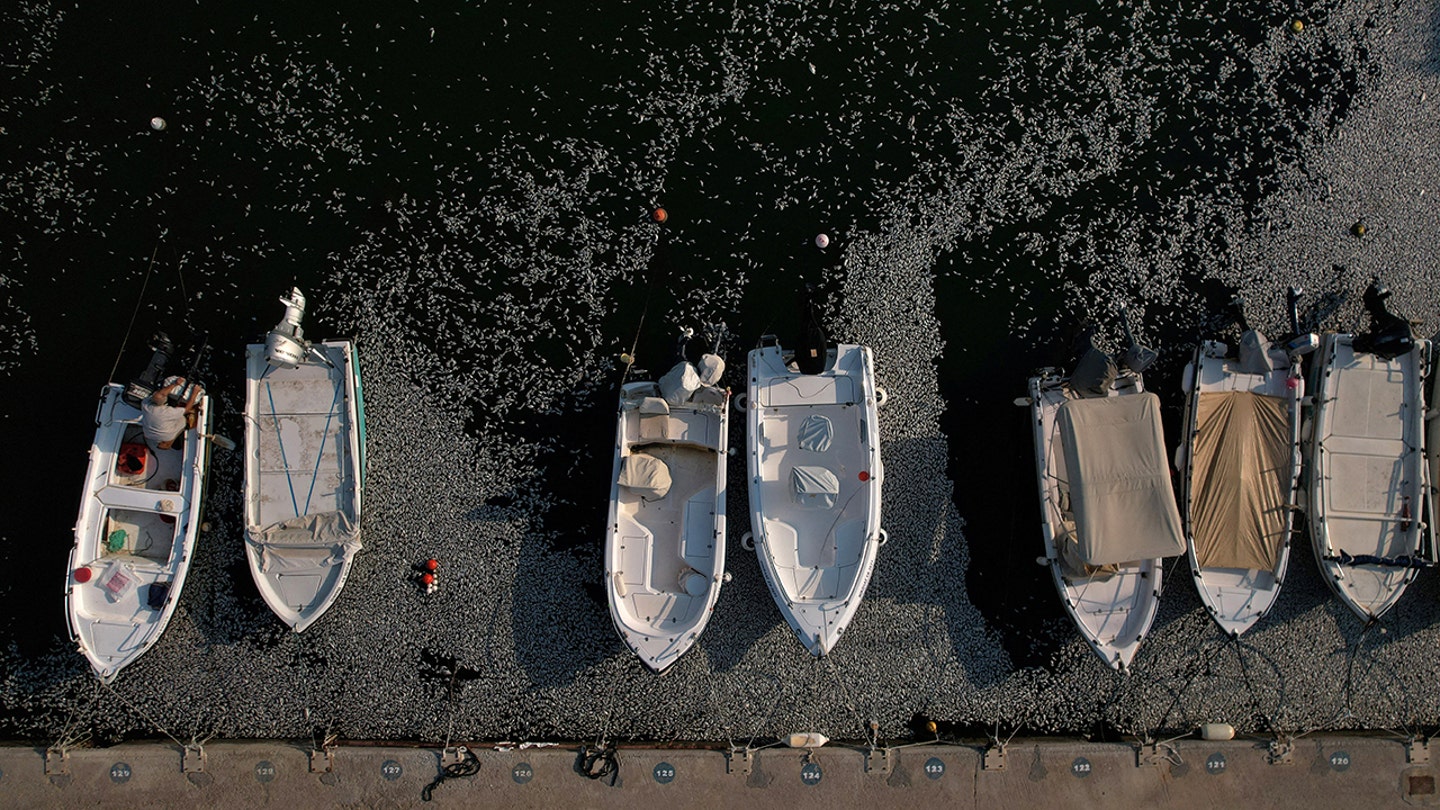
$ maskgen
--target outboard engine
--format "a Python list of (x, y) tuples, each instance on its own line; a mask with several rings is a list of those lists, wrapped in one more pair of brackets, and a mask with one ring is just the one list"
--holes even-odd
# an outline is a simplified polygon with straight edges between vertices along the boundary
[(1128, 310), (1122, 307), (1120, 313), (1122, 325), (1127, 344), (1126, 352), (1122, 360), (1123, 365), (1130, 370), (1138, 374), (1143, 373), (1158, 357), (1158, 352), (1151, 348), (1138, 344), (1134, 337), (1128, 317)]
[(1314, 332), (1301, 333), (1300, 329), (1298, 303), (1304, 291), (1291, 285), (1287, 291), (1287, 310), (1291, 333), (1284, 338), (1284, 351), (1293, 358), (1297, 358), (1311, 353), (1319, 348), (1319, 338)]
[(298, 287), (293, 287), (288, 297), (278, 299), (287, 308), (281, 321), (268, 333), (266, 341), (266, 358), (269, 365), (281, 368), (296, 368), (303, 362), (311, 347), (309, 342), (304, 339), (301, 323), (305, 310), (306, 299)]
[(1095, 329), (1092, 325), (1084, 332), (1076, 346), (1078, 356), (1069, 379), (1071, 389), (1080, 397), (1103, 397), (1108, 395), (1110, 387), (1118, 375), (1118, 370), (1115, 363), (1110, 356), (1098, 348), (1094, 342)]
[(1414, 346), (1413, 334), (1409, 322), (1402, 317), (1389, 311), (1386, 302), (1392, 293), (1376, 276), (1364, 292), (1363, 303), (1370, 315), (1371, 323), (1368, 332), (1355, 336), (1353, 344), (1355, 351), (1368, 352), (1387, 359), (1399, 356), (1411, 351)]
[(148, 346), (152, 353), (145, 369), (127, 384), (122, 395), (123, 400), (133, 407), (139, 408), (145, 399), (151, 396), (161, 387), (166, 374), (166, 369), (175, 353), (173, 344), (164, 332), (156, 332), (151, 338)]
[[(177, 358), (177, 352), (172, 342), (164, 332), (156, 332), (148, 344), (152, 354), (144, 370), (127, 384), (122, 394), (122, 399), (133, 407), (140, 408), (144, 401), (165, 385), (169, 368)], [(198, 386), (197, 372), (209, 347), (206, 333), (202, 333), (196, 338), (196, 342), (183, 358), (186, 364), (182, 373), (186, 384), (170, 392), (167, 398), (169, 405), (183, 406)]]
[(802, 324), (794, 355), (796, 366), (800, 373), (812, 375), (823, 373), (828, 365), (829, 340), (815, 312), (814, 305), (815, 287), (807, 283), (803, 303)]

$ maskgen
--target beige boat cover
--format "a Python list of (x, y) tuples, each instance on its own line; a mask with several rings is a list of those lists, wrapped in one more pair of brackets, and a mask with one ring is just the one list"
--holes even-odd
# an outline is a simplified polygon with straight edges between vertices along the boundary
[(671, 489), (672, 477), (667, 465), (661, 459), (642, 453), (634, 453), (623, 458), (618, 484), (627, 488), (643, 499), (649, 501), (657, 500), (665, 497)]
[(1203, 567), (1273, 570), (1284, 544), (1286, 527), (1285, 510), (1291, 454), (1287, 403), (1281, 398), (1241, 391), (1200, 393), (1197, 410), (1191, 488), (1191, 523), (1197, 562)]
[(341, 565), (351, 560), (361, 548), (358, 526), (343, 512), (334, 511), (323, 513), (297, 516), (265, 528), (254, 541), (260, 551), (261, 571), (265, 573)]
[(1071, 504), (1075, 518), (1081, 559), (1088, 565), (1098, 566), (1180, 555), (1185, 549), (1180, 519), (1169, 475), (1157, 395), (1147, 392), (1113, 397), (1068, 400), (1060, 407), (1057, 423), (1068, 472)]

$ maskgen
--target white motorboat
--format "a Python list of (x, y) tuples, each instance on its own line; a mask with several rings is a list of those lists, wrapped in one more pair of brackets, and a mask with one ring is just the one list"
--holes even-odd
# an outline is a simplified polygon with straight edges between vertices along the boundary
[(1321, 572), (1340, 599), (1365, 621), (1375, 621), (1394, 605), (1426, 561), (1421, 559), (1426, 472), (1424, 459), (1422, 383), (1429, 355), (1429, 341), (1413, 339), (1408, 322), (1384, 310), (1388, 291), (1376, 282), (1364, 294), (1372, 321), (1371, 331), (1361, 334), (1327, 334), (1316, 360), (1314, 384), (1313, 437), (1309, 462), (1309, 506), (1312, 540)]
[(872, 353), (868, 347), (848, 344), (802, 346), (804, 366), (784, 351), (774, 336), (765, 336), (748, 357), (749, 380), (745, 408), (748, 412), (748, 466), (752, 535), (762, 572), (783, 615), (813, 656), (828, 654), (846, 630), (864, 596), (880, 547), (888, 538), (881, 526), (881, 494), (884, 477), (876, 410), (885, 393), (875, 386)]
[(269, 607), (296, 632), (302, 632), (322, 616), (338, 597), (361, 545), (360, 526), (365, 461), (363, 396), (357, 351), (350, 341), (329, 341), (313, 344), (305, 340), (300, 323), (306, 300), (297, 288), (280, 301), (287, 313), (263, 344), (248, 345), (245, 432), (245, 505), (247, 557), (257, 588)]
[(698, 640), (711, 616), (724, 580), (729, 391), (716, 387), (724, 366), (713, 353), (702, 359), (699, 371), (683, 360), (658, 382), (632, 382), (623, 386), (619, 405), (605, 559), (611, 619), (626, 644), (653, 671), (665, 671)]
[[(1182, 374), (1182, 386), (1187, 395), (1186, 437), (1177, 454), (1177, 469), (1181, 472), (1188, 555), (1197, 590), (1212, 618), (1230, 636), (1242, 635), (1271, 609), (1280, 591), (1287, 568), (1299, 494), (1302, 459), (1300, 425), (1304, 386), (1300, 357), (1318, 344), (1310, 333), (1280, 344), (1249, 328), (1240, 312), (1242, 332), (1236, 353), (1214, 339), (1203, 342)], [(1294, 308), (1299, 294), (1292, 289), (1290, 297), (1292, 334), (1299, 334)]]
[(1064, 605), (1097, 655), (1111, 667), (1123, 671), (1129, 667), (1158, 610), (1164, 558), (1181, 555), (1185, 549), (1180, 519), (1169, 477), (1158, 396), (1144, 391), (1140, 371), (1147, 364), (1131, 360), (1132, 367), (1119, 371), (1108, 357), (1092, 347), (1068, 378), (1056, 369), (1045, 369), (1029, 380), (1029, 397), (1034, 433), (1045, 557)]
[(186, 579), (200, 523), (209, 461), (210, 397), (202, 396), (196, 401), (197, 427), (186, 431), (183, 440), (164, 450), (146, 441), (141, 426), (141, 409), (125, 399), (126, 388), (112, 382), (102, 390), (82, 501), (69, 560), (66, 599), (69, 632), (103, 684), (113, 682), (118, 673), (154, 645), (172, 617)]

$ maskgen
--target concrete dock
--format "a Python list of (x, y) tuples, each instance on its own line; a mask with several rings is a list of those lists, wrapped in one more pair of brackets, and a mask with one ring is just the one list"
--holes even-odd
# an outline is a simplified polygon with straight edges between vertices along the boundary
[(0, 747), (0, 805), (26, 808), (125, 807), (350, 807), (395, 808), (428, 806), (579, 807), (719, 807), (743, 802), (752, 807), (832, 806), (841, 808), (910, 806), (979, 807), (1400, 807), (1437, 805), (1437, 770), (1425, 745), (1384, 738), (1313, 735), (1290, 742), (1288, 749), (1265, 740), (1208, 741), (1188, 739), (1152, 746), (1043, 739), (1013, 740), (1003, 749), (933, 744), (870, 749), (833, 743), (813, 751), (774, 747), (734, 753), (712, 749), (620, 747), (618, 780), (591, 780), (579, 773), (579, 746), (473, 748), (481, 766), (474, 776), (448, 779), (435, 787), (428, 805), (421, 793), (438, 775), (443, 751), (435, 748), (347, 745), (315, 752), (302, 742), (216, 742), (188, 752), (173, 744), (141, 743), (53, 752), (31, 747)]

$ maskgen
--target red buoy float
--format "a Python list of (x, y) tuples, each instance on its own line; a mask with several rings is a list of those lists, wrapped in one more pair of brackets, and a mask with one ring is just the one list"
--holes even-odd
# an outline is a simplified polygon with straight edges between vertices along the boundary
[(78, 583), (86, 583), (91, 580), (93, 573), (89, 567), (81, 567), (74, 570), (73, 575), (74, 580)]
[(653, 210), (652, 215), (653, 220), (658, 223), (663, 223), (667, 221), (668, 217), (667, 211), (662, 207), (658, 207)]

